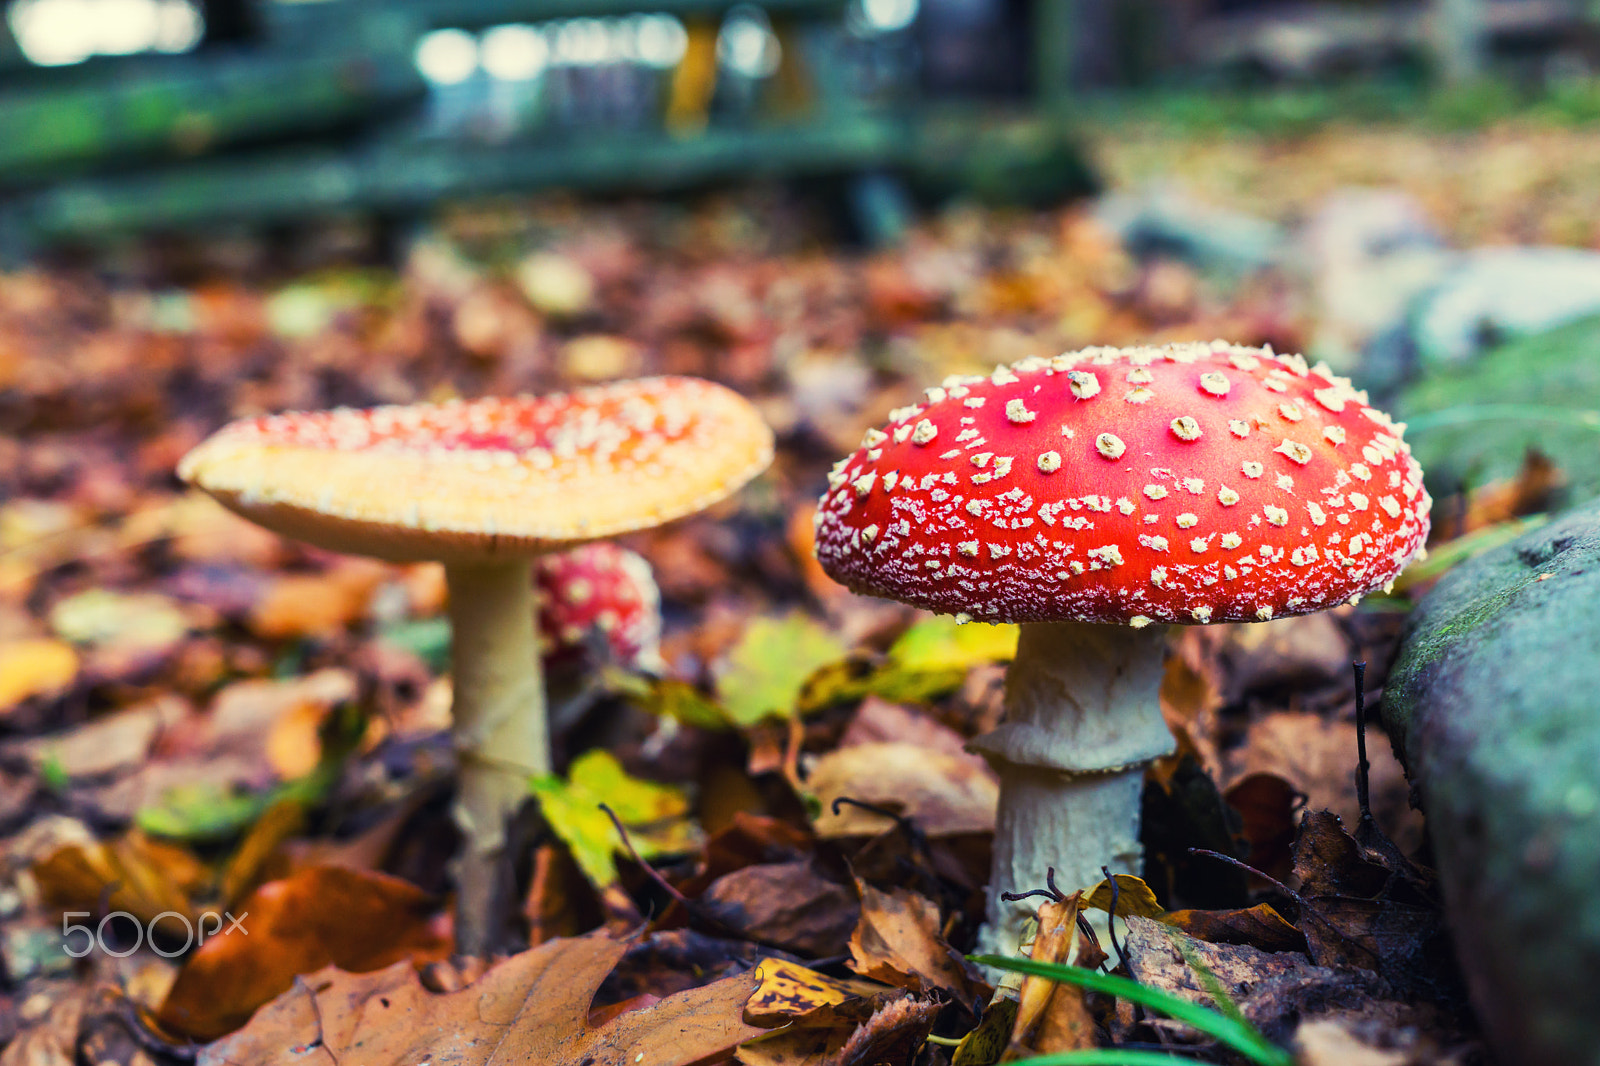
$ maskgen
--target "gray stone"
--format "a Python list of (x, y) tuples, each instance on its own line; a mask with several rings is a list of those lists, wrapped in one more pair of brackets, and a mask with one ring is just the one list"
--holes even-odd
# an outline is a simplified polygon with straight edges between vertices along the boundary
[(1600, 503), (1591, 503), (1546, 527), (1457, 567), (1421, 602), (1410, 620), (1384, 694), (1384, 720), (1426, 810), (1451, 925), (1477, 1009), (1504, 1063), (1586, 1066), (1600, 1063), (1600, 602)]
[(1419, 302), (1413, 316), (1412, 333), (1423, 368), (1459, 365), (1502, 342), (1547, 331), (1600, 311), (1600, 253), (1564, 247), (1480, 248), (1464, 255), (1433, 291)]
[(1124, 246), (1137, 256), (1169, 255), (1203, 270), (1227, 274), (1244, 274), (1283, 262), (1288, 244), (1284, 230), (1268, 220), (1206, 204), (1173, 187), (1154, 187), (1140, 193), (1118, 193), (1103, 197), (1096, 208), (1096, 218), (1119, 236)]

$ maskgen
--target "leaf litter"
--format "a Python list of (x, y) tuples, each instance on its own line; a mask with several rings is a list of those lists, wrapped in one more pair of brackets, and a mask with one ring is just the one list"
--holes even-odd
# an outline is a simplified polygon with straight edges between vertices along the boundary
[[(957, 210), (921, 223), (904, 249), (861, 256), (813, 247), (788, 206), (753, 197), (719, 199), (674, 213), (643, 204), (538, 206), (445, 216), (395, 272), (329, 269), (298, 278), (214, 263), (188, 286), (63, 268), (0, 275), (0, 331), (10, 384), (0, 404), (0, 1066), (80, 1061), (102, 1064), (499, 1062), (988, 1066), (1006, 1055), (1124, 1045), (1214, 1050), (1197, 1034), (1100, 993), (1041, 982), (993, 985), (964, 958), (977, 942), (997, 790), (991, 770), (963, 745), (995, 724), (1016, 627), (958, 624), (846, 593), (817, 573), (809, 554), (809, 510), (833, 460), (926, 382), (1076, 345), (1213, 335), (1298, 349), (1306, 328), (1293, 305), (1222, 293), (1157, 308), (1148, 297), (1187, 268), (1134, 260), (1081, 208), (1025, 215)], [(618, 372), (705, 374), (752, 394), (780, 436), (775, 469), (735, 501), (626, 543), (653, 564), (666, 611), (658, 672), (598, 663), (572, 690), (551, 690), (558, 772), (529, 786), (541, 816), (517, 871), (525, 937), (487, 967), (447, 961), (451, 877), (448, 639), (439, 568), (353, 561), (282, 541), (175, 487), (175, 458), (231, 415), (257, 411), (553, 389)], [(1355, 792), (1353, 659), (1369, 660), (1374, 694), (1404, 606), (1403, 600), (1259, 626), (1196, 627), (1177, 636), (1161, 698), (1181, 751), (1148, 774), (1144, 875), (1041, 906), (1034, 958), (1090, 961), (1208, 1004), (1204, 967), (1255, 1025), (1307, 1062), (1438, 1064), (1482, 1061), (1398, 769), (1378, 763), (1368, 820)], [(1518, 520), (1558, 475), (1534, 463), (1528, 482), (1480, 494), (1463, 535)], [(75, 961), (61, 952), (63, 912), (85, 912), (107, 947)], [(183, 948), (182, 923), (226, 910), (248, 930)], [(1116, 944), (1094, 944), (1077, 917), (1116, 903)], [(539, 262), (505, 270), (504, 250), (523, 245)]]

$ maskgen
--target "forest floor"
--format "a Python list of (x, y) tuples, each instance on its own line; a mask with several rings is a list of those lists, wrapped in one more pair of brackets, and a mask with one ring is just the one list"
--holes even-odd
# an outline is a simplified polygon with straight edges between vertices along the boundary
[[(325, 1053), (336, 1065), (519, 1058), (549, 1063), (981, 1064), (1019, 1053), (1117, 1045), (1235, 1061), (1196, 1030), (1099, 993), (1030, 991), (1016, 1020), (969, 962), (982, 907), (997, 783), (964, 742), (996, 724), (1010, 627), (963, 626), (844, 591), (810, 557), (810, 514), (830, 466), (894, 408), (948, 375), (1081, 346), (1221, 338), (1300, 351), (1317, 323), (1303, 277), (1279, 268), (1221, 285), (1173, 258), (1136, 258), (1082, 205), (1042, 213), (955, 207), (927, 219), (894, 251), (854, 253), (818, 238), (810, 210), (773, 193), (676, 204), (546, 202), (447, 212), (396, 269), (327, 265), (286, 275), (237, 242), (182, 259), (150, 250), (123, 253), (111, 271), (60, 267), (0, 277), (0, 1066), (303, 1062)], [(665, 615), (661, 677), (593, 661), (552, 680), (558, 774), (536, 790), (547, 826), (521, 863), (526, 949), (491, 969), (450, 959), (451, 753), (441, 570), (338, 556), (279, 540), (181, 487), (172, 469), (186, 451), (229, 419), (263, 412), (536, 391), (653, 373), (701, 374), (750, 395), (779, 437), (772, 470), (732, 500), (669, 527), (620, 539), (653, 565)], [(1356, 660), (1375, 706), (1410, 600), (1438, 568), (1389, 597), (1270, 625), (1185, 627), (1175, 634), (1161, 701), (1180, 751), (1149, 769), (1143, 879), (1117, 883), (1126, 931), (1106, 965), (1208, 1005), (1208, 968), (1248, 1020), (1309, 1065), (1483, 1063), (1428, 866), (1427, 829), (1381, 731), (1370, 746), (1371, 822), (1357, 804)], [(1367, 182), (1407, 188), (1458, 245), (1519, 241), (1595, 244), (1600, 137), (1531, 126), (1439, 135), (1396, 129), (1346, 130), (1289, 139), (1144, 133), (1094, 139), (1092, 151), (1116, 188), (1176, 180), (1201, 199), (1291, 223), (1328, 191)], [(1527, 512), (1551, 473), (1443, 503), (1435, 545)], [(1251, 875), (1193, 849), (1235, 856)], [(210, 934), (186, 951), (186, 924)]]

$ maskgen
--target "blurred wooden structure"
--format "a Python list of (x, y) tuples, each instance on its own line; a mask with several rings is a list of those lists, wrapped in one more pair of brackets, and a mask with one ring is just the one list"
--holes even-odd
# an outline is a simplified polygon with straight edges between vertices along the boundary
[[(920, 167), (937, 182), (961, 182), (964, 168), (976, 168), (978, 183), (992, 179), (995, 151), (1016, 153), (1023, 168), (1060, 155), (1064, 57), (1041, 45), (1037, 92), (1002, 123), (987, 108), (933, 107), (904, 84), (886, 91), (863, 91), (849, 61), (864, 46), (844, 29), (847, 0), (759, 0), (759, 12), (782, 45), (783, 62), (764, 88), (765, 104), (730, 116), (709, 114), (719, 79), (716, 28), (740, 0), (265, 0), (254, 40), (233, 41), (186, 55), (100, 58), (75, 67), (30, 70), (13, 48), (0, 47), (0, 251), (154, 230), (201, 230), (220, 223), (291, 224), (341, 212), (405, 218), (438, 201), (548, 187), (588, 190), (658, 190), (748, 175), (847, 174)], [(607, 125), (584, 119), (525, 129), (439, 129), (428, 119), (455, 99), (419, 74), (413, 49), (431, 31), (646, 14), (674, 16), (687, 28), (687, 52), (675, 71), (659, 73), (647, 119)], [(1038, 0), (1040, 17), (1058, 41), (1073, 0)], [(974, 144), (987, 146), (989, 158), (972, 158)], [(1063, 184), (1078, 180), (1064, 167)]]

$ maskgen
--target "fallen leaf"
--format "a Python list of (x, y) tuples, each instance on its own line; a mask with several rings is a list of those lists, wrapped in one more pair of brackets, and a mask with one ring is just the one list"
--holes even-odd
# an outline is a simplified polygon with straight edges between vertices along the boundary
[(1245, 944), (1270, 953), (1283, 952), (1305, 952), (1307, 948), (1305, 935), (1285, 919), (1270, 904), (1262, 903), (1248, 908), (1225, 910), (1207, 910), (1191, 909), (1171, 911), (1159, 916), (1159, 920), (1200, 940), (1216, 944)]
[(836, 1005), (861, 995), (861, 991), (848, 983), (819, 973), (799, 964), (776, 958), (763, 959), (755, 970), (760, 982), (745, 1005), (745, 1016), (758, 1024), (785, 1025), (790, 1019), (824, 1006)]
[(905, 631), (889, 649), (888, 654), (902, 669), (909, 671), (965, 670), (988, 662), (1008, 662), (1015, 658), (1019, 629), (1016, 625), (977, 623), (958, 623), (952, 616), (935, 615), (922, 618)]
[(1413, 1061), (1412, 1056), (1404, 1051), (1379, 1049), (1367, 1044), (1356, 1037), (1335, 1019), (1312, 1019), (1302, 1023), (1295, 1033), (1295, 1045), (1301, 1066), (1409, 1066)]
[(789, 951), (818, 957), (842, 954), (859, 917), (856, 895), (852, 889), (820, 876), (808, 860), (783, 863), (749, 865), (724, 875), (712, 883), (697, 900), (697, 907), (724, 927), (757, 942)]
[(57, 695), (67, 688), (77, 676), (80, 658), (71, 645), (59, 640), (40, 638), (30, 638), (0, 643), (0, 717), (28, 698)]
[(47, 903), (66, 909), (121, 910), (133, 914), (142, 924), (169, 910), (190, 918), (198, 917), (191, 899), (207, 879), (207, 870), (190, 852), (178, 845), (152, 840), (136, 829), (105, 843), (68, 844), (51, 852), (33, 867), (33, 874)]
[(746, 1020), (780, 1028), (740, 1047), (736, 1057), (745, 1066), (875, 1066), (879, 1063), (909, 1061), (924, 1042), (940, 1005), (935, 998), (920, 998), (863, 981), (841, 982), (784, 960), (766, 959), (757, 968), (762, 983), (745, 1008)]
[(126, 649), (163, 650), (173, 647), (193, 629), (200, 628), (211, 621), (203, 609), (183, 605), (168, 597), (154, 592), (128, 593), (98, 588), (73, 595), (57, 602), (49, 612), (49, 624), (56, 635), (75, 644), (111, 645)]
[(965, 738), (924, 711), (886, 700), (873, 693), (863, 700), (836, 744), (840, 748), (875, 742), (893, 742), (908, 743), (929, 750), (967, 759), (980, 768), (987, 765), (981, 756), (965, 750)]
[(413, 885), (387, 875), (316, 866), (286, 880), (266, 883), (237, 905), (238, 929), (224, 918), (221, 933), (210, 937), (190, 956), (157, 1016), (167, 1030), (203, 1040), (213, 1040), (242, 1026), (257, 1009), (294, 986), (297, 977), (332, 965), (353, 973), (380, 970), (402, 959), (421, 961), (446, 957), (451, 949), (448, 935), (433, 919), (439, 902)]
[[(1224, 993), (1258, 1028), (1274, 1029), (1284, 1018), (1336, 1006), (1358, 1004), (1370, 1000), (1379, 985), (1370, 975), (1340, 972), (1315, 964), (1298, 952), (1268, 953), (1246, 945), (1204, 943), (1150, 918), (1130, 917), (1123, 945), (1132, 979), (1213, 1010), (1217, 1005), (1212, 993), (1194, 967), (1201, 966), (1209, 972)], [(1189, 1043), (1199, 1038), (1198, 1033), (1181, 1023), (1163, 1019), (1161, 1026)]]
[(38, 1021), (26, 1027), (0, 1051), (0, 1066), (73, 1066), (78, 1061), (76, 1054), (81, 1021), (89, 997), (86, 989), (74, 989), (50, 1004), (45, 1015)]
[(175, 696), (163, 695), (129, 708), (91, 721), (59, 734), (14, 742), (0, 747), (0, 753), (19, 755), (38, 771), (49, 764), (69, 778), (96, 777), (135, 767), (146, 759), (160, 734), (190, 715), (191, 709), (185, 700)]
[(861, 918), (850, 940), (850, 968), (861, 976), (920, 993), (940, 990), (965, 1007), (974, 1008), (988, 998), (989, 990), (965, 959), (942, 938), (939, 908), (926, 897), (901, 887), (885, 893), (857, 878), (857, 886), (861, 899)]
[(883, 1063), (910, 1062), (924, 1045), (939, 1013), (940, 1005), (935, 998), (902, 996), (888, 1001), (852, 1032), (842, 1048), (828, 1062), (828, 1066), (878, 1066)]
[[(1159, 918), (1164, 912), (1150, 887), (1140, 878), (1127, 874), (1118, 874), (1114, 876), (1116, 887), (1115, 900), (1117, 917), (1125, 918), (1131, 915), (1144, 917)], [(1113, 900), (1112, 883), (1103, 879), (1084, 896), (1082, 905), (1110, 912)]]
[(1305, 934), (1312, 959), (1322, 965), (1343, 965), (1373, 971), (1385, 980), (1396, 999), (1461, 1002), (1463, 993), (1433, 876), (1412, 864), (1370, 822), (1358, 828), (1359, 838), (1344, 831), (1337, 816), (1326, 810), (1306, 812), (1296, 844), (1294, 870), (1301, 882), (1301, 894), (1309, 914), (1302, 914), (1298, 925)]
[(735, 725), (747, 728), (767, 718), (786, 718), (793, 714), (807, 678), (817, 669), (843, 658), (848, 650), (828, 629), (804, 614), (795, 612), (781, 618), (759, 617), (750, 621), (742, 637), (728, 653), (717, 681), (717, 689), (727, 713)]
[(390, 572), (387, 567), (368, 559), (347, 558), (320, 574), (291, 574), (274, 576), (249, 613), (247, 624), (253, 633), (267, 639), (325, 638), (334, 635), (365, 616), (373, 591)]
[(329, 968), (307, 976), (259, 1012), (242, 1031), (202, 1049), (199, 1066), (277, 1066), (289, 1048), (321, 1048), (333, 1059), (351, 1066), (414, 1066), (422, 1062), (446, 1062), (466, 1066), (494, 1063), (537, 1063), (541, 1066), (682, 1066), (714, 1060), (767, 1030), (743, 1020), (743, 1007), (760, 983), (754, 971), (666, 997), (653, 1005), (624, 1013), (596, 1029), (588, 1021), (596, 990), (626, 950), (623, 944), (599, 937), (553, 940), (488, 969), (472, 986), (438, 995), (424, 989), (410, 964), (399, 963), (373, 974), (353, 975)]
[(991, 1066), (999, 1062), (1008, 1047), (1018, 1009), (1017, 1000), (1008, 995), (1001, 994), (994, 997), (984, 1011), (979, 1025), (963, 1036), (952, 1054), (951, 1066)]
[(327, 705), (307, 700), (294, 706), (274, 721), (267, 735), (264, 749), (268, 764), (280, 779), (286, 780), (302, 776), (315, 768), (322, 758), (322, 748), (320, 733), (324, 719), (329, 709)]
[(697, 829), (689, 816), (688, 798), (677, 788), (629, 776), (611, 753), (595, 748), (572, 761), (566, 781), (552, 775), (535, 778), (530, 786), (545, 818), (567, 846), (586, 876), (599, 888), (616, 882), (617, 873), (614, 857), (624, 844), (612, 821), (600, 807), (602, 803), (610, 807), (628, 830), (629, 839), (642, 858), (694, 851), (698, 844)]
[(272, 802), (268, 794), (237, 789), (232, 782), (199, 780), (181, 782), (165, 790), (155, 802), (141, 806), (135, 816), (136, 826), (151, 835), (175, 840), (204, 841), (224, 840), (246, 830)]
[[(1029, 975), (1022, 980), (1018, 995), (1018, 1006), (1010, 1043), (1019, 1054), (1034, 1053), (1042, 1054), (1093, 1047), (1095, 1027), (1080, 987)], [(1051, 964), (1068, 962), (1078, 941), (1077, 922), (1083, 900), (1082, 893), (1076, 892), (1062, 900), (1045, 902), (1037, 910), (1038, 927), (1027, 956), (1032, 960)]]
[(1290, 871), (1298, 813), (1305, 801), (1305, 796), (1281, 776), (1273, 773), (1250, 773), (1236, 781), (1223, 793), (1227, 804), (1239, 814), (1241, 822), (1240, 834), (1251, 847), (1245, 861), (1253, 868), (1280, 880)]
[(991, 769), (963, 755), (945, 753), (904, 742), (876, 742), (836, 749), (821, 756), (813, 765), (805, 785), (815, 794), (822, 808), (814, 824), (818, 836), (827, 839), (854, 836), (875, 836), (894, 826), (893, 819), (844, 803), (834, 814), (834, 800), (845, 797), (896, 811), (930, 837), (993, 831), (999, 789)]

